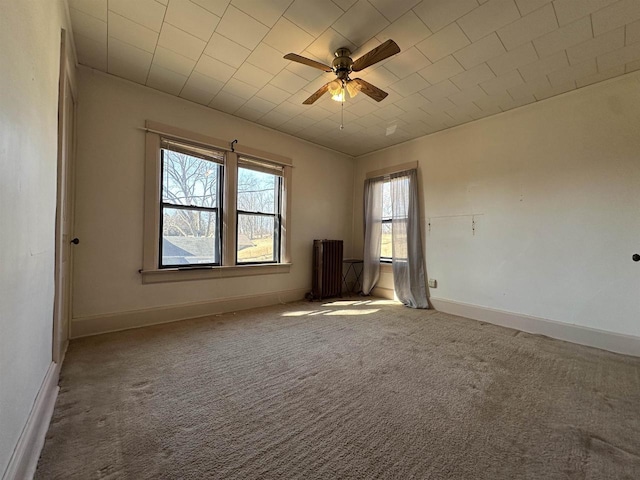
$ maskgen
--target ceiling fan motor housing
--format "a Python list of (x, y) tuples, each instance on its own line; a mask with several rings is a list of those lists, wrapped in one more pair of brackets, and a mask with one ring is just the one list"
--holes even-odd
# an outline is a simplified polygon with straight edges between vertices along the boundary
[(345, 48), (339, 48), (335, 53), (335, 58), (332, 63), (332, 67), (337, 76), (341, 80), (346, 80), (351, 72), (352, 70), (353, 61), (351, 58), (351, 53), (349, 49)]

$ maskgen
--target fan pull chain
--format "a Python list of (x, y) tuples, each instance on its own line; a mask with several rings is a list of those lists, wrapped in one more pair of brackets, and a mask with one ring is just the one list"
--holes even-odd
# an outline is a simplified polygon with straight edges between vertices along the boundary
[(344, 108), (345, 96), (346, 94), (344, 80), (343, 82), (341, 106), (341, 119), (340, 130), (344, 130)]

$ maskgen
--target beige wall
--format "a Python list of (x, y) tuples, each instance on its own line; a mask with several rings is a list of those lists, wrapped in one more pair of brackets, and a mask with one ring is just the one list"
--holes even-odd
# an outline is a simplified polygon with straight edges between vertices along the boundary
[(62, 2), (33, 0), (9, 1), (1, 0), (0, 6), (0, 150), (0, 478), (5, 470), (27, 419), (52, 358), (52, 329), (54, 282), (54, 251), (57, 151), (57, 114), (60, 35), (65, 16)]
[[(438, 280), (439, 286), (430, 292), (431, 296), (620, 333), (640, 336), (640, 263), (631, 262), (632, 253), (640, 252), (640, 83), (638, 73), (587, 88), (358, 158), (354, 186), (354, 252), (362, 252), (362, 188), (365, 172), (389, 165), (418, 160), (422, 187), (427, 275)], [(392, 275), (383, 275), (381, 286), (392, 286)], [(473, 213), (476, 224), (475, 236), (472, 231)]]
[[(74, 292), (73, 315), (76, 323), (93, 316), (131, 312), (166, 306), (191, 304), (235, 297), (310, 288), (312, 242), (313, 238), (338, 238), (350, 246), (352, 201), (353, 159), (216, 111), (160, 92), (91, 70), (82, 68), (79, 77), (78, 148), (76, 178), (76, 235), (82, 240), (74, 252)], [(144, 133), (141, 129), (147, 119), (228, 140), (238, 139), (240, 144), (293, 158), (292, 239), (293, 265), (289, 274), (282, 274), (143, 285), (138, 271), (142, 265)]]

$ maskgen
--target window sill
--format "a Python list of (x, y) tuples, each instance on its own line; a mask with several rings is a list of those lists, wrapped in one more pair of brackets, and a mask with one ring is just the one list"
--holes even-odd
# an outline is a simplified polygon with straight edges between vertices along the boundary
[(289, 273), (291, 265), (290, 263), (281, 263), (279, 264), (245, 265), (233, 266), (217, 266), (205, 268), (183, 269), (174, 268), (151, 270), (144, 270), (140, 272), (142, 276), (142, 283), (147, 284), (197, 280), (202, 280), (224, 278)]
[(392, 264), (393, 263), (387, 262), (380, 262), (380, 272), (386, 273), (390, 273), (393, 271)]

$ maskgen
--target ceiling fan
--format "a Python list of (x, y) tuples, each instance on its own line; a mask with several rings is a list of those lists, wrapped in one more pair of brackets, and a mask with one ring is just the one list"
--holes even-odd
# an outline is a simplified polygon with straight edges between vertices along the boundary
[(344, 101), (345, 89), (352, 98), (360, 91), (379, 103), (389, 94), (360, 78), (350, 79), (351, 72), (358, 72), (368, 67), (400, 52), (400, 48), (393, 40), (389, 39), (353, 62), (349, 48), (339, 48), (335, 53), (335, 58), (330, 66), (296, 54), (290, 53), (284, 56), (285, 59), (293, 61), (316, 68), (325, 72), (334, 72), (338, 78), (324, 85), (302, 103), (308, 105), (312, 104), (328, 91), (333, 95), (336, 100)]

